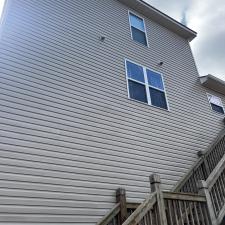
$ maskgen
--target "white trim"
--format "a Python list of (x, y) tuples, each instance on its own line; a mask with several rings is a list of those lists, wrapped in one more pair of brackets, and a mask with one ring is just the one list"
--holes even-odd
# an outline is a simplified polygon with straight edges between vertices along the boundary
[(147, 99), (149, 105), (152, 105), (150, 93), (149, 88), (147, 74), (146, 68), (144, 67), (142, 67), (143, 69), (144, 74), (145, 86), (146, 91)]
[(167, 105), (167, 110), (170, 111), (170, 105), (169, 105), (167, 93), (164, 80), (164, 77), (162, 73), (160, 73), (161, 75), (163, 84), (165, 96)]
[(127, 66), (127, 61), (125, 58), (125, 65), (124, 63), (125, 67), (125, 71), (126, 77), (127, 88), (128, 98), (130, 99), (129, 85), (128, 80)]
[[(128, 78), (128, 79), (137, 83), (144, 85), (146, 85), (145, 82), (142, 82), (129, 77)], [(144, 78), (145, 80), (145, 71), (143, 69)], [(129, 61), (129, 60), (128, 59), (128, 61)], [(143, 68), (143, 67), (142, 66), (142, 68)]]
[[(225, 115), (225, 109), (223, 105), (223, 103), (220, 97), (217, 96), (213, 94), (207, 93), (206, 93), (209, 104), (212, 111), (220, 115)], [(209, 97), (210, 96), (208, 95), (213, 96), (219, 99), (221, 103), (221, 106), (210, 102)], [(213, 109), (211, 104), (217, 105), (217, 106), (222, 108), (224, 113), (219, 113), (221, 112), (216, 111)]]
[(148, 86), (152, 88), (153, 89), (163, 92), (165, 91), (161, 89), (148, 84)]
[(145, 33), (145, 35), (147, 46), (145, 46), (149, 48), (149, 45), (147, 32), (145, 23), (145, 19), (141, 16), (136, 13), (132, 12), (134, 11), (128, 10), (128, 15), (129, 25), (130, 29), (131, 39), (138, 43), (143, 45), (143, 44), (139, 42), (134, 40), (133, 37), (131, 26), (130, 14), (132, 14), (143, 20), (144, 30), (144, 31), (141, 30), (135, 27), (136, 29), (140, 30), (140, 31)]
[[(149, 68), (133, 61), (126, 58), (125, 59), (125, 71), (127, 84), (128, 98), (129, 99), (134, 100), (134, 101), (143, 103), (154, 107), (157, 108), (163, 109), (167, 111), (170, 111), (170, 109), (167, 96), (164, 80), (163, 74), (162, 73), (155, 70)], [(128, 81), (131, 80), (140, 84), (145, 85), (147, 99), (147, 103), (143, 102), (133, 99), (130, 96), (129, 89), (129, 85)], [(145, 83), (143, 83), (132, 78), (129, 78), (128, 76), (127, 67), (127, 63), (128, 61), (138, 66), (141, 66), (143, 70)], [(151, 100), (150, 92), (149, 87), (150, 87), (156, 90), (160, 91), (164, 93), (167, 106), (167, 109), (159, 107), (152, 105)], [(162, 90), (153, 86), (149, 85), (148, 82), (147, 74), (147, 70), (149, 70), (157, 73), (161, 75), (163, 85), (164, 89), (165, 90)]]
[(1, 39), (3, 31), (4, 26), (6, 21), (6, 16), (7, 16), (10, 3), (9, 4), (10, 0), (5, 0), (4, 3), (1, 16), (0, 19), (0, 39)]
[(140, 101), (130, 98), (127, 99), (130, 101), (135, 102), (139, 104), (142, 104), (148, 107), (150, 106), (151, 107), (158, 109), (163, 110), (167, 112), (168, 112), (172, 111), (164, 108), (162, 108), (152, 105), (150, 105), (147, 103)]

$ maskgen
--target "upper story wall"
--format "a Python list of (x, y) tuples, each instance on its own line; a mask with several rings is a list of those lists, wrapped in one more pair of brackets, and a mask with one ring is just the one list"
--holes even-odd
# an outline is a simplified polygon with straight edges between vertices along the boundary
[[(188, 96), (177, 95), (174, 91), (175, 87), (179, 86), (178, 90), (183, 90), (183, 86), (188, 92), (198, 80), (198, 74), (195, 66), (193, 57), (188, 42), (174, 33), (150, 20), (145, 18), (149, 47), (144, 46), (136, 42), (131, 39), (128, 17), (128, 8), (117, 1), (108, 1), (104, 2), (100, 1), (86, 2), (81, 4), (77, 2), (76, 8), (70, 4), (76, 4), (69, 1), (66, 7), (64, 2), (58, 3), (57, 7), (51, 9), (51, 2), (49, 8), (47, 2), (36, 6), (33, 2), (24, 6), (23, 1), (20, 2), (21, 7), (14, 3), (11, 4), (10, 15), (7, 16), (5, 29), (3, 27), (3, 39), (13, 40), (26, 42), (26, 48), (28, 51), (30, 46), (36, 45), (37, 58), (43, 53), (39, 45), (42, 43), (47, 44), (50, 51), (57, 45), (63, 48), (69, 58), (71, 51), (74, 53), (79, 52), (81, 57), (79, 59), (87, 68), (96, 63), (96, 67), (99, 65), (101, 69), (104, 63), (110, 69), (115, 64), (120, 67), (120, 79), (124, 80), (124, 59), (126, 58), (162, 73), (164, 77), (168, 94), (169, 105), (177, 103), (179, 98), (183, 102), (189, 103), (190, 98), (186, 99), (186, 97), (195, 95), (199, 97), (200, 89), (198, 85), (195, 93), (187, 93)], [(98, 40), (101, 35), (106, 36), (106, 41), (103, 43)], [(164, 62), (163, 68), (158, 66), (159, 60)], [(52, 39), (50, 43), (46, 35), (50, 35)], [(10, 34), (14, 38), (9, 38), (5, 36)], [(42, 4), (46, 4), (46, 8), (42, 9)], [(204, 115), (209, 116), (206, 112), (204, 107)], [(73, 62), (76, 58), (70, 58)], [(131, 10), (138, 15), (143, 16)], [(74, 47), (71, 49), (70, 44)], [(66, 51), (69, 47), (70, 51)], [(9, 3), (13, 0), (8, 0)]]
[[(115, 203), (115, 188), (124, 187), (127, 191), (127, 196), (130, 201), (142, 201), (149, 191), (148, 176), (152, 173), (160, 173), (165, 189), (170, 189), (191, 166), (196, 159), (197, 151), (206, 149), (223, 127), (223, 116), (211, 111), (206, 95), (206, 90), (199, 84), (198, 75), (188, 41), (145, 17), (149, 48), (131, 40), (128, 16), (128, 8), (115, 0), (8, 0), (8, 11), (5, 15), (4, 22), (1, 28), (0, 53), (0, 154), (0, 183), (1, 193), (0, 222), (67, 222), (93, 224), (101, 218)], [(170, 111), (164, 110), (127, 99), (126, 79), (124, 62), (125, 58), (163, 73)], [(104, 43), (99, 40), (100, 35), (106, 36)], [(164, 62), (162, 67), (156, 66), (160, 60)], [(225, 96), (220, 96), (223, 100), (225, 106)]]

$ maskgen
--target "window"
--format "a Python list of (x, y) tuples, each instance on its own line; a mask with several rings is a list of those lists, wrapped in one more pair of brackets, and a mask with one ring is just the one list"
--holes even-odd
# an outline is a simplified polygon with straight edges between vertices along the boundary
[(157, 72), (142, 66), (136, 64), (128, 60), (125, 61), (126, 67), (126, 71), (128, 90), (128, 94), (129, 98), (161, 108), (166, 109), (168, 109), (168, 107), (165, 90), (163, 79), (162, 75), (161, 74)]
[(143, 19), (137, 16), (130, 12), (129, 13), (129, 17), (130, 27), (132, 39), (146, 46), (148, 45), (147, 41), (147, 37), (146, 32), (144, 21)]
[(0, 19), (1, 21), (3, 11), (4, 3), (5, 5), (5, 0), (0, 0)]
[(210, 94), (207, 94), (208, 99), (211, 106), (212, 110), (219, 113), (224, 114), (224, 110), (222, 102), (220, 98)]

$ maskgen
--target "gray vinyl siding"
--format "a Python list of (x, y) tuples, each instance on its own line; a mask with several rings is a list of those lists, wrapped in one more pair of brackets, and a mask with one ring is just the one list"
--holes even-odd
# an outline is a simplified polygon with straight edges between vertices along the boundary
[[(36, 223), (56, 223), (95, 224), (115, 203), (115, 190), (119, 187), (126, 188), (128, 200), (134, 202), (141, 202), (150, 191), (148, 178), (150, 174), (157, 173), (161, 176), (164, 189), (171, 189), (197, 159), (197, 151), (206, 149), (223, 127), (222, 116), (211, 111), (206, 94), (207, 90), (200, 86), (197, 71), (189, 45), (187, 41), (145, 17), (149, 48), (131, 40), (128, 18), (128, 8), (115, 0), (8, 0), (8, 9), (1, 29), (0, 56), (0, 216), (0, 222), (21, 223), (25, 222)], [(124, 64), (125, 58), (161, 72), (164, 77), (170, 111), (163, 110), (137, 102), (128, 99)], [(107, 36), (105, 42), (98, 41), (101, 35)], [(159, 61), (165, 62), (161, 68), (156, 65)], [(218, 94), (222, 98), (225, 107), (225, 97)]]

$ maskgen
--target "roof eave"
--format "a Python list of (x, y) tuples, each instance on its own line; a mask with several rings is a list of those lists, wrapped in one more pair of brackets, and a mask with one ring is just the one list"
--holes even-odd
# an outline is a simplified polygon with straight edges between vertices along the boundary
[(153, 7), (148, 4), (142, 0), (117, 0), (120, 2), (124, 4), (142, 14), (151, 19), (159, 24), (176, 33), (180, 36), (188, 40), (188, 41), (192, 41), (197, 35), (197, 33), (189, 28), (180, 23), (172, 18)]
[(224, 95), (225, 95), (225, 81), (222, 80), (210, 74), (202, 77), (200, 77), (200, 81), (203, 86), (215, 91)]

